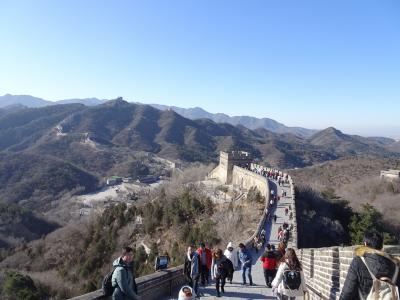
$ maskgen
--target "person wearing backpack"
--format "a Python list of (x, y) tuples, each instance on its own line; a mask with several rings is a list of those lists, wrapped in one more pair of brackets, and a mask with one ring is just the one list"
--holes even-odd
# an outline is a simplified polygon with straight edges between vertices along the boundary
[(121, 256), (114, 261), (113, 264), (114, 272), (113, 270), (111, 281), (113, 289), (112, 298), (114, 300), (139, 300), (142, 298), (138, 296), (137, 289), (133, 269), (133, 249), (130, 247), (123, 247)]
[[(366, 231), (364, 235), (364, 245), (355, 249), (355, 256), (351, 262), (340, 296), (339, 300), (370, 299), (399, 299), (400, 279), (399, 271), (400, 261), (400, 257), (394, 257), (382, 251), (383, 245), (383, 236), (379, 233), (375, 231)], [(380, 288), (373, 289), (374, 286)]]
[(276, 275), (272, 283), (272, 289), (275, 294), (276, 292), (280, 300), (284, 300), (288, 299), (293, 300), (297, 297), (303, 296), (306, 289), (305, 278), (302, 269), (301, 264), (298, 259), (294, 249), (288, 248), (284, 256), (284, 261), (280, 264)]
[(260, 259), (263, 263), (263, 268), (266, 285), (267, 287), (271, 288), (272, 286), (271, 287), (272, 278), (274, 278), (276, 268), (277, 264), (277, 261), (275, 253), (271, 250), (271, 245), (267, 243), (266, 250)]

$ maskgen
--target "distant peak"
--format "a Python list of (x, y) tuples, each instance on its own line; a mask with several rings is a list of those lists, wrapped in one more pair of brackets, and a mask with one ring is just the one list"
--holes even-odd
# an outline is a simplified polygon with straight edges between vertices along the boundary
[(113, 100), (107, 101), (105, 104), (109, 106), (117, 106), (126, 105), (130, 103), (128, 102), (127, 101), (122, 98), (124, 97), (119, 97)]
[(331, 133), (339, 134), (343, 134), (341, 131), (333, 127), (329, 127), (324, 130), (323, 131)]

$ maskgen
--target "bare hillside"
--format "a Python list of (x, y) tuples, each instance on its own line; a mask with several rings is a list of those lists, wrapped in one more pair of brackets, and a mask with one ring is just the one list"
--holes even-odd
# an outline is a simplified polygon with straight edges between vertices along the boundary
[(379, 158), (368, 156), (361, 157), (354, 157), (336, 160), (310, 167), (290, 171), (296, 183), (297, 184), (306, 185), (320, 192), (334, 194), (341, 198), (349, 201), (351, 206), (357, 211), (362, 203), (370, 203), (382, 213), (385, 220), (396, 226), (400, 226), (400, 182), (392, 182), (379, 179), (380, 170), (391, 169), (400, 169), (400, 160), (389, 158)]

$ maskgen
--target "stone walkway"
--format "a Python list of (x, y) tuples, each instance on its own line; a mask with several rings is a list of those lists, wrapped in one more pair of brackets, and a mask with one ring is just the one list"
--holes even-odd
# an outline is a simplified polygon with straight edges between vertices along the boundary
[[(259, 260), (264, 250), (260, 250), (257, 255), (253, 250), (253, 263), (252, 274), (254, 286), (242, 286), (241, 271), (236, 271), (234, 274), (233, 284), (227, 283), (225, 287), (225, 294), (221, 293), (222, 297), (218, 298), (216, 296), (216, 292), (215, 285), (212, 284), (205, 287), (200, 286), (199, 290), (203, 295), (200, 299), (229, 299), (235, 300), (244, 299), (276, 299), (276, 297), (272, 295), (271, 289), (266, 287), (263, 273), (262, 262)], [(272, 216), (275, 213), (278, 217), (276, 223), (267, 220), (265, 227), (267, 239), (272, 244), (277, 245), (278, 243), (277, 237), (278, 229), (285, 221), (290, 225), (289, 216), (285, 216), (285, 210), (292, 202), (290, 189), (287, 184), (285, 187), (278, 186), (276, 182), (270, 180), (270, 188), (274, 190), (280, 196), (283, 188), (287, 192), (288, 197), (282, 198), (275, 206), (272, 212)], [(177, 299), (177, 295), (175, 298), (171, 297), (165, 299), (172, 300)], [(289, 247), (291, 246), (289, 241)]]

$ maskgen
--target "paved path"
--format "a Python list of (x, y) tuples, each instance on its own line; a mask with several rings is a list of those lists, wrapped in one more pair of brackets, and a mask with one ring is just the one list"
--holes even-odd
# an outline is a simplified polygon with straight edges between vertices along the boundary
[[(266, 287), (263, 273), (262, 264), (260, 257), (264, 250), (260, 250), (258, 254), (252, 251), (253, 257), (253, 263), (252, 274), (254, 286), (242, 286), (241, 270), (234, 273), (233, 284), (227, 283), (225, 287), (225, 294), (221, 293), (222, 297), (218, 298), (216, 296), (215, 284), (211, 284), (205, 287), (200, 286), (199, 290), (203, 295), (200, 299), (229, 299), (235, 300), (244, 299), (277, 299), (272, 294), (271, 289)], [(285, 221), (290, 224), (289, 216), (285, 216), (285, 210), (292, 202), (290, 189), (288, 185), (284, 187), (278, 186), (276, 182), (270, 181), (270, 188), (274, 190), (277, 195), (281, 195), (282, 188), (286, 191), (288, 197), (282, 199), (273, 207), (272, 216), (274, 213), (278, 216), (277, 223), (267, 221), (265, 227), (267, 239), (269, 243), (277, 245), (278, 243), (277, 237), (278, 229)], [(169, 299), (177, 299), (177, 295), (175, 298), (166, 298)]]

